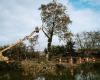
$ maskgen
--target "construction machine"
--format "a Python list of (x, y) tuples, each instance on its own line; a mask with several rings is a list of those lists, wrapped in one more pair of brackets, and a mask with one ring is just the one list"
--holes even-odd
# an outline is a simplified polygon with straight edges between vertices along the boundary
[(8, 50), (21, 43), (26, 40), (28, 40), (32, 37), (34, 33), (39, 33), (39, 29), (40, 30), (37, 26), (34, 31), (30, 32), (32, 33), (30, 34), (27, 36), (26, 36), (23, 38), (17, 41), (16, 43), (9, 46), (0, 51), (0, 61), (3, 61), (8, 62), (9, 60), (9, 58), (4, 56), (3, 57), (3, 52), (7, 51)]

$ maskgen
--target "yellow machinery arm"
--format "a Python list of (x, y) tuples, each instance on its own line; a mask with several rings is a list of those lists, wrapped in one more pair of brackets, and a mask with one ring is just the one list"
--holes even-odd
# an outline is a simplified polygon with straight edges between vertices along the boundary
[(38, 33), (40, 29), (39, 30), (37, 26), (34, 31), (29, 35), (24, 37), (24, 38), (18, 41), (14, 44), (11, 45), (4, 49), (0, 51), (0, 61), (8, 61), (10, 59), (7, 57), (3, 56), (3, 54), (2, 53), (6, 51), (19, 44), (26, 40), (28, 40), (32, 35), (33, 37), (33, 35), (35, 32)]

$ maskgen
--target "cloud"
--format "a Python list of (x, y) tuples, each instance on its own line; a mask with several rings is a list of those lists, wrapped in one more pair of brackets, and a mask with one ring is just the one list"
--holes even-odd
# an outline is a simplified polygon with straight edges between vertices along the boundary
[[(38, 9), (42, 3), (43, 4), (50, 2), (52, 0), (37, 0), (39, 1), (35, 0), (0, 0), (0, 45), (5, 44), (12, 43), (16, 42), (16, 40), (20, 39), (29, 34), (30, 34), (30, 32), (34, 30), (35, 26), (41, 26), (40, 11)], [(100, 21), (99, 16), (100, 18), (100, 12), (95, 11), (91, 8), (78, 9), (73, 6), (73, 4), (72, 4), (67, 0), (59, 0), (59, 2), (60, 2), (67, 6), (68, 10), (68, 13), (72, 21), (72, 24), (70, 26), (70, 30), (74, 33), (85, 31), (95, 30), (100, 29)], [(39, 43), (36, 48), (37, 49), (42, 50), (46, 47), (47, 43), (47, 39), (43, 33), (41, 32), (40, 31), (39, 38)], [(58, 39), (55, 36), (53, 40), (53, 44), (60, 44)]]
[(68, 13), (72, 21), (72, 24), (70, 26), (70, 30), (74, 33), (82, 32), (85, 31), (89, 31), (98, 30), (99, 29), (100, 31), (100, 22), (99, 15), (100, 17), (100, 12), (96, 11), (95, 12), (92, 8), (88, 8), (80, 9), (76, 8), (75, 6), (70, 3), (70, 1), (66, 3), (66, 5), (68, 9)]
[[(36, 26), (41, 26), (40, 11), (37, 9), (41, 6), (40, 5), (49, 2), (46, 0), (39, 1), (35, 0), (8, 0), (10, 1), (6, 0), (0, 0), (0, 45), (8, 44), (13, 43), (17, 42), (16, 41), (16, 40), (21, 39), (25, 36), (29, 34), (33, 31)], [(41, 45), (42, 42), (43, 43), (43, 40), (42, 40), (44, 36), (42, 36), (41, 35), (42, 39), (40, 38), (39, 40)], [(42, 44), (41, 46), (42, 48), (45, 44)], [(46, 42), (45, 39), (44, 41)], [(41, 34), (43, 35), (43, 33)]]
[(73, 32), (79, 32), (86, 31), (97, 30), (98, 27), (99, 29), (100, 23), (100, 19), (97, 18), (100, 16), (100, 14), (99, 13), (95, 13), (95, 12), (89, 9), (85, 9), (87, 10), (79, 10), (75, 11), (77, 10), (73, 11), (72, 12), (70, 15), (71, 18), (73, 22), (72, 25), (71, 30), (72, 28)]
[(24, 7), (26, 6), (18, 4), (16, 1), (17, 0), (8, 0), (10, 1), (6, 0), (0, 0), (0, 43), (1, 45), (5, 43), (10, 44), (8, 43), (12, 43), (14, 42), (20, 38), (21, 38), (27, 34), (28, 34), (29, 29), (31, 31), (32, 27), (33, 26), (31, 25), (36, 23), (32, 23), (33, 19), (32, 16), (33, 18), (33, 12), (32, 14), (30, 7), (29, 9), (27, 8)]

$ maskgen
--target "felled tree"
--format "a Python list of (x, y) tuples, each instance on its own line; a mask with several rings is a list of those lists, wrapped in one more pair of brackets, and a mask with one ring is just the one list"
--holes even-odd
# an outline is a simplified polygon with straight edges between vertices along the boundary
[(71, 21), (69, 17), (66, 13), (66, 7), (61, 4), (62, 3), (57, 3), (56, 1), (52, 1), (52, 2), (45, 5), (46, 4), (42, 4), (40, 8), (39, 8), (41, 11), (41, 19), (43, 24), (43, 28), (42, 29), (44, 33), (48, 39), (48, 43), (47, 48), (48, 46), (47, 51), (47, 55), (46, 56), (48, 60), (50, 52), (52, 40), (53, 39), (53, 35), (56, 35), (61, 38), (64, 34), (64, 33), (68, 31), (68, 24), (72, 22)]

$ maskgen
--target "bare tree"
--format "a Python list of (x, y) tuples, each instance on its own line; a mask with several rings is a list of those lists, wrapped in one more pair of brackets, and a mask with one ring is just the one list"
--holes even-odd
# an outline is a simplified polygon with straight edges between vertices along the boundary
[(89, 32), (83, 32), (79, 34), (79, 32), (75, 37), (77, 46), (81, 49), (87, 49), (100, 48), (100, 31), (93, 31)]

